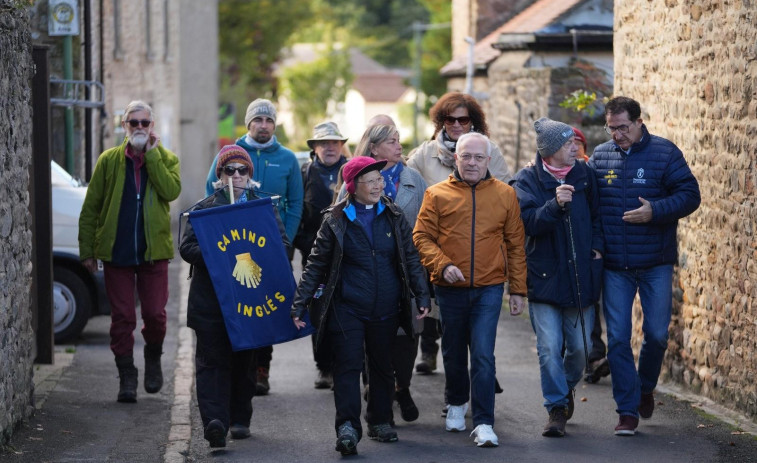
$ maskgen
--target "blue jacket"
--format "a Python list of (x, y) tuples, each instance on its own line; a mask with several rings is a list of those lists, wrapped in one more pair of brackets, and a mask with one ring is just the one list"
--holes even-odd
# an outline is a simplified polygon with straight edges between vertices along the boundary
[[(599, 215), (599, 202), (596, 179), (592, 171), (582, 162), (577, 162), (565, 178), (565, 183), (573, 185), (575, 189), (569, 210), (561, 208), (556, 201), (556, 189), (560, 184), (554, 177), (544, 170), (542, 158), (537, 154), (535, 165), (521, 170), (512, 182), (518, 198), (526, 236), (525, 246), (528, 272), (527, 283), (529, 300), (565, 308), (586, 307), (598, 301), (601, 285), (602, 259), (593, 259), (592, 249), (604, 254), (604, 246)], [(575, 247), (576, 257), (574, 266), (572, 240)], [(575, 282), (578, 274), (578, 286)]]
[[(270, 146), (263, 150), (257, 150), (246, 143), (244, 135), (237, 140), (236, 144), (244, 148), (250, 155), (253, 165), (253, 180), (260, 183), (260, 187), (255, 189), (256, 194), (263, 197), (277, 195), (281, 197), (277, 206), (290, 243), (294, 240), (302, 214), (304, 193), (299, 164), (293, 152), (276, 141)], [(215, 174), (217, 162), (217, 155), (211, 166), (206, 183), (206, 194), (209, 195), (213, 193), (212, 183), (218, 179)]]
[[(606, 245), (605, 267), (613, 270), (642, 269), (665, 264), (675, 264), (677, 260), (677, 221), (698, 209), (701, 200), (699, 186), (680, 150), (675, 144), (663, 138), (649, 134), (646, 126), (642, 125), (643, 138), (631, 146), (628, 155), (612, 140), (597, 146), (589, 163), (596, 173), (600, 196), (600, 212)], [(625, 223), (622, 219), (624, 212), (641, 207), (639, 196), (649, 201), (653, 212), (652, 221), (642, 224)]]

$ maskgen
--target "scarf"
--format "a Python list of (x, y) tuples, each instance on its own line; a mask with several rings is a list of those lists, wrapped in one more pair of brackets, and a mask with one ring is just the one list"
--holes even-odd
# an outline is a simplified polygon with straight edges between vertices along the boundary
[(569, 166), (560, 168), (556, 168), (551, 166), (545, 162), (543, 162), (543, 166), (544, 170), (551, 174), (555, 179), (562, 183), (570, 171), (574, 166)]
[(393, 201), (396, 201), (396, 198), (400, 175), (404, 168), (403, 164), (399, 162), (392, 167), (380, 172), (384, 178), (385, 185), (384, 188), (384, 194), (388, 197)]
[(275, 135), (271, 137), (271, 138), (268, 142), (261, 144), (254, 140), (248, 133), (245, 137), (245, 143), (251, 147), (257, 150), (263, 150), (273, 145), (277, 140)]
[(454, 155), (456, 147), (456, 141), (450, 140), (445, 130), (441, 130), (437, 136), (436, 141), (439, 146), (438, 154), (441, 164), (447, 167), (454, 167), (455, 163)]

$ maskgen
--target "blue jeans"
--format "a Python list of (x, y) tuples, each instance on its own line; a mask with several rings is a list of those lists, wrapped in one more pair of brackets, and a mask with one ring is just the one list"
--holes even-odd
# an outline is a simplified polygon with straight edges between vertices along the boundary
[[(484, 287), (466, 288), (434, 287), (442, 325), (442, 353), (445, 371), (447, 398), (450, 405), (464, 405), (470, 398), (474, 427), (480, 424), (494, 425), (495, 377), (495, 362), (494, 351), (498, 320), (501, 310), (503, 294), (503, 283)], [(470, 376), (468, 370), (468, 358), (470, 348)]]
[(583, 335), (578, 308), (561, 308), (548, 304), (529, 301), (529, 314), (532, 326), (537, 338), (537, 349), (539, 360), (542, 392), (544, 399), (544, 405), (548, 411), (557, 406), (568, 407), (568, 395), (581, 379), (585, 365), (584, 336), (589, 350), (591, 346), (590, 332), (594, 322), (594, 310), (592, 305), (583, 309), (585, 331)]
[[(672, 304), (672, 265), (661, 265), (646, 269), (620, 271), (605, 269), (604, 274), (603, 303), (607, 329), (608, 347), (607, 355), (612, 377), (613, 392), (618, 414), (637, 416), (641, 393), (651, 393), (656, 387), (668, 341), (668, 329), (671, 318)], [(638, 289), (643, 313), (642, 329), (644, 338), (640, 352), (637, 371), (631, 346), (632, 324), (632, 305)]]

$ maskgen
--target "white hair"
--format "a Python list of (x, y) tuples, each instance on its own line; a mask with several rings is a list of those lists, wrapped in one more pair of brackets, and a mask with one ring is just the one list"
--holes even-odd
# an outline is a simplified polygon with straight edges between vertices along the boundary
[(491, 158), (491, 146), (490, 139), (485, 135), (478, 132), (471, 131), (460, 136), (457, 141), (456, 146), (456, 152), (461, 152), (460, 148), (463, 143), (469, 140), (476, 139), (481, 140), (485, 142), (486, 150), (486, 155)]
[(154, 119), (153, 118), (153, 111), (150, 105), (145, 102), (141, 100), (133, 100), (126, 106), (124, 114), (124, 119), (127, 119), (130, 114), (134, 112), (141, 111), (146, 111), (149, 115), (150, 120)]

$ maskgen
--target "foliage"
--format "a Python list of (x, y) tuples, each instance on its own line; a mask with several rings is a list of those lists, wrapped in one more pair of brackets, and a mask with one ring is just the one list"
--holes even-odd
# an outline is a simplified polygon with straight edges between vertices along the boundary
[(416, 20), (425, 23), (429, 21), (429, 13), (423, 4), (423, 0), (324, 0), (336, 11), (333, 17), (334, 23), (350, 31), (352, 40), (350, 45), (358, 48), (369, 57), (388, 67), (410, 67), (412, 63), (412, 54), (408, 45), (412, 40), (411, 24)]
[(336, 102), (343, 102), (352, 82), (352, 76), (349, 55), (346, 50), (338, 50), (333, 47), (328, 47), (324, 53), (314, 61), (298, 64), (288, 67), (282, 71), (280, 80), (282, 87), (282, 94), (290, 101), (294, 115), (295, 128), (293, 138), (297, 139), (303, 136), (297, 130), (308, 130), (324, 119), (329, 101)]
[(275, 98), (277, 91), (275, 78), (273, 74), (274, 65), (279, 61), (281, 51), (294, 31), (311, 19), (310, 2), (299, 0), (219, 0), (218, 7), (219, 33), (220, 89), (220, 100), (224, 102), (232, 102), (236, 104), (238, 115), (243, 115), (247, 104), (257, 97)]
[(568, 95), (559, 105), (560, 107), (573, 109), (575, 111), (580, 113), (585, 111), (590, 117), (594, 116), (597, 108), (593, 105), (597, 99), (597, 96), (595, 92), (590, 93), (585, 90), (576, 90)]
[[(427, 106), (423, 112), (427, 113), (430, 106), (443, 94), (447, 92), (447, 80), (438, 72), (451, 58), (451, 27), (426, 31), (422, 41), (421, 68), (421, 90), (430, 97), (426, 99)], [(451, 6), (449, 0), (420, 0), (430, 13), (430, 23), (434, 24), (451, 23)]]

